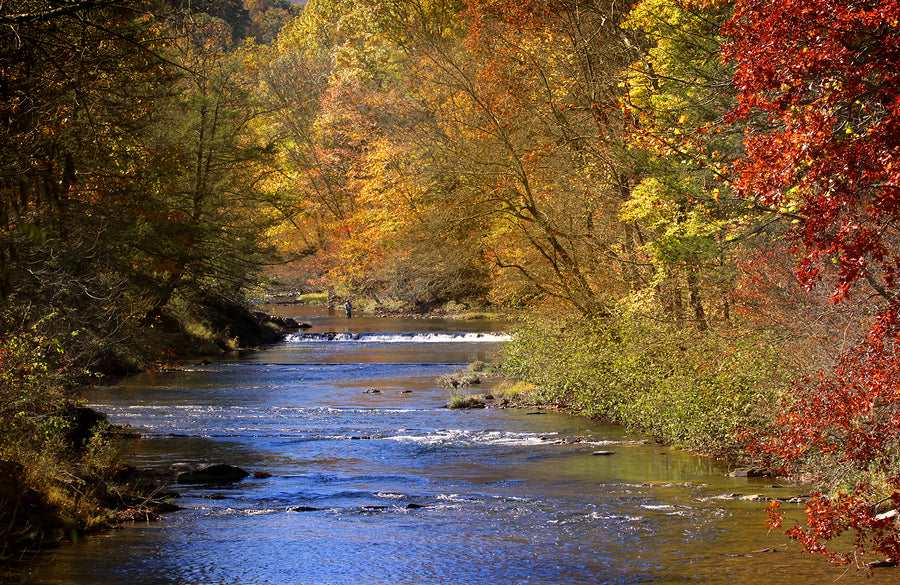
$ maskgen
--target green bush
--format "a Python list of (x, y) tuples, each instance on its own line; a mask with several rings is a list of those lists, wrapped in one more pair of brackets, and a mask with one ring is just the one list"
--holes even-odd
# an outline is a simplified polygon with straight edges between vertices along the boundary
[(534, 321), (521, 325), (504, 352), (504, 370), (507, 375), (534, 385), (531, 401), (563, 408), (575, 413), (625, 425), (630, 429), (647, 433), (659, 440), (719, 456), (739, 455), (754, 429), (765, 429), (771, 419), (774, 401), (791, 376), (792, 369), (779, 352), (780, 343), (766, 333), (730, 330), (700, 332), (677, 328), (633, 315), (623, 315), (594, 323), (584, 320)]
[(452, 409), (460, 409), (485, 408), (485, 402), (483, 397), (477, 395), (464, 393), (457, 390), (453, 390), (450, 395), (446, 407)]

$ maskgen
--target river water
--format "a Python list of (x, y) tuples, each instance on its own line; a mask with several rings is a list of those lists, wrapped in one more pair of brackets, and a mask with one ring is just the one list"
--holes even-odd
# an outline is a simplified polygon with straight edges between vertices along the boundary
[(900, 573), (881, 569), (871, 580), (793, 551), (780, 535), (765, 532), (764, 502), (735, 499), (735, 495), (793, 496), (798, 488), (773, 487), (770, 480), (729, 479), (717, 463), (648, 442), (644, 437), (585, 419), (529, 409), (450, 410), (443, 407), (450, 392), (437, 384), (437, 377), (496, 354), (501, 344), (500, 325), (491, 322), (360, 318), (314, 313), (299, 316), (314, 324), (308, 333), (252, 354), (137, 376), (119, 385), (92, 391), (87, 400), (116, 422), (138, 428), (144, 436), (131, 455), (135, 466), (163, 469), (176, 462), (228, 463), (271, 476), (218, 486), (177, 486), (183, 511), (167, 514), (161, 522), (132, 525), (53, 550), (32, 570), (31, 584), (240, 584), (313, 585), (364, 584), (667, 584), (700, 583), (816, 585), (829, 582), (884, 584), (900, 581)]

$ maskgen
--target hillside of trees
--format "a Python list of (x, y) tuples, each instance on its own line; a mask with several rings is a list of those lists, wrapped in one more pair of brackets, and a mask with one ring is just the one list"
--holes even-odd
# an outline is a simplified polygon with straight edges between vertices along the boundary
[[(900, 359), (900, 245), (900, 3), (894, 1), (762, 0), (325, 0), (157, 0), (152, 1), (22, 0), (0, 5), (0, 439), (0, 559), (9, 559), (41, 538), (110, 521), (85, 494), (113, 471), (102, 439), (72, 445), (74, 388), (104, 375), (134, 372), (190, 351), (217, 351), (253, 343), (228, 323), (274, 286), (353, 299), (367, 307), (427, 311), (449, 306), (506, 311), (521, 318), (503, 367), (529, 400), (612, 421), (713, 456), (750, 461), (816, 485), (805, 525), (784, 528), (807, 549), (846, 564), (869, 552), (900, 561)], [(56, 517), (43, 523), (28, 516), (24, 500), (37, 494)], [(773, 504), (771, 524), (782, 521)]]

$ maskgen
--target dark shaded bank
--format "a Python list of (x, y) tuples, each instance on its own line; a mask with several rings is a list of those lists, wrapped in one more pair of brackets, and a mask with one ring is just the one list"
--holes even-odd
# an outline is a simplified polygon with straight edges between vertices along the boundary
[[(141, 439), (136, 432), (109, 424), (104, 414), (79, 404), (79, 388), (153, 368), (175, 365), (183, 361), (237, 351), (245, 351), (283, 339), (285, 335), (300, 328), (300, 324), (290, 318), (274, 317), (235, 302), (210, 298), (188, 317), (166, 313), (152, 326), (136, 329), (132, 338), (113, 351), (107, 350), (93, 360), (90, 376), (66, 374), (39, 359), (45, 352), (31, 352), (17, 363), (11, 350), (0, 351), (0, 363), (6, 357), (0, 383), (4, 428), (0, 451), (0, 582), (20, 582), (23, 563), (42, 550), (90, 533), (114, 528), (124, 522), (156, 520), (165, 511), (177, 509), (165, 487), (179, 478), (150, 476), (123, 464), (120, 454), (130, 442)], [(34, 344), (39, 350), (48, 340), (35, 338)]]
[(108, 377), (121, 377), (152, 369), (162, 364), (193, 358), (213, 356), (224, 353), (251, 349), (259, 346), (278, 343), (286, 334), (301, 329), (301, 324), (289, 317), (274, 316), (252, 308), (243, 303), (219, 296), (208, 295), (204, 297), (189, 311), (164, 311), (155, 322), (136, 331), (136, 337), (104, 351), (92, 372)]

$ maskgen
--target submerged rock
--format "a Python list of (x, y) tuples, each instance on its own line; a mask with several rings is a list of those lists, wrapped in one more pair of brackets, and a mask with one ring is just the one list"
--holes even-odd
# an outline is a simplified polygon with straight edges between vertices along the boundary
[(762, 494), (753, 494), (731, 493), (729, 494), (723, 494), (716, 497), (719, 499), (737, 500), (755, 502), (768, 501), (776, 501), (784, 503), (800, 504), (806, 501), (809, 496), (800, 495), (788, 497), (780, 497)]
[(297, 506), (288, 508), (289, 511), (298, 512), (305, 512), (320, 511), (324, 509), (322, 508), (314, 507), (310, 506)]

